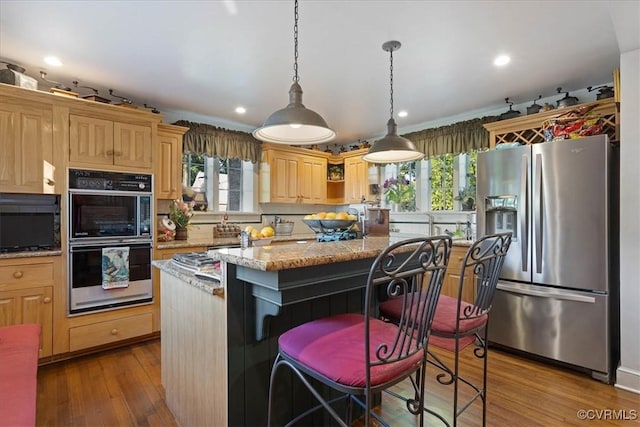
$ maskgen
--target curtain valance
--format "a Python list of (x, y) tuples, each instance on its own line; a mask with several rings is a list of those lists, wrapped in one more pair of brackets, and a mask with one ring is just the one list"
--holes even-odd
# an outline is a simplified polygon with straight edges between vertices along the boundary
[(183, 152), (206, 155), (212, 157), (235, 159), (239, 159), (256, 163), (260, 161), (261, 147), (261, 143), (250, 134), (245, 132), (225, 129), (206, 124), (190, 122), (181, 119), (174, 124), (190, 128), (183, 137)]
[(445, 154), (458, 154), (464, 152), (489, 148), (489, 133), (483, 126), (484, 123), (492, 122), (498, 119), (493, 116), (482, 117), (436, 128), (426, 129), (401, 135), (413, 142), (419, 151), (425, 153), (426, 159)]

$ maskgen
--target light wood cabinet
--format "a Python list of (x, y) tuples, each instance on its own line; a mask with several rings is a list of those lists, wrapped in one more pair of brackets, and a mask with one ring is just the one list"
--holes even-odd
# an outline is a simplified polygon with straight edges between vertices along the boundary
[[(441, 293), (457, 299), (460, 280), (461, 270), (468, 248), (463, 246), (454, 246), (453, 245), (442, 288)], [(473, 302), (475, 297), (475, 290), (473, 272), (468, 269), (465, 273), (462, 296), (463, 301)]]
[(55, 183), (53, 174), (55, 169), (53, 160), (54, 154), (52, 126), (52, 109), (51, 105), (25, 102), (18, 105), (13, 98), (0, 96), (0, 192), (46, 193), (53, 193)]
[(311, 203), (322, 204), (327, 202), (327, 158), (319, 158), (308, 156), (302, 157), (301, 165), (302, 167), (300, 184), (301, 192), (300, 190), (301, 202), (306, 203)]
[(152, 333), (153, 316), (150, 312), (138, 315), (120, 318), (108, 321), (94, 323), (86, 325), (75, 327), (69, 329), (69, 343), (70, 351), (76, 351), (101, 345), (112, 343), (126, 339), (133, 338)]
[(39, 357), (51, 356), (53, 352), (53, 316), (54, 286), (56, 282), (56, 268), (55, 263), (62, 261), (49, 259), (44, 258), (25, 258), (0, 260), (0, 326), (6, 326), (27, 323), (41, 324), (40, 352)]
[(261, 179), (260, 184), (261, 194), (260, 198), (262, 203), (299, 203), (322, 204), (327, 202), (327, 159), (331, 156), (327, 153), (292, 147), (277, 147), (267, 145), (263, 146), (263, 158), (261, 164)]
[(181, 197), (181, 190), (182, 160), (181, 162), (183, 134), (188, 131), (188, 128), (165, 124), (158, 124), (158, 125), (158, 136), (157, 161), (154, 163), (156, 168), (155, 189), (155, 194), (157, 199), (162, 199), (173, 200)]
[(85, 164), (107, 166), (113, 165), (131, 168), (152, 169), (152, 146), (151, 127), (147, 126), (120, 122), (72, 114), (69, 118), (69, 159), (71, 163), (81, 165)]
[(296, 203), (300, 201), (301, 188), (300, 187), (300, 167), (302, 160), (300, 156), (296, 154), (291, 154), (275, 150), (271, 150), (268, 154), (270, 170), (270, 202), (275, 203)]
[(368, 171), (369, 165), (366, 161), (362, 160), (361, 155), (346, 157), (344, 160), (344, 203), (361, 203), (363, 198), (368, 199), (369, 197), (369, 186)]

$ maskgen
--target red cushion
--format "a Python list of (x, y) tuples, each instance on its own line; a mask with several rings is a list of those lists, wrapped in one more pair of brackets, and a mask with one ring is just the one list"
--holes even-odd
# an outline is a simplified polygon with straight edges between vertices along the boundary
[[(442, 333), (447, 334), (453, 334), (456, 330), (457, 298), (453, 298), (445, 295), (440, 295), (436, 309), (432, 325), (432, 334)], [(465, 333), (481, 327), (485, 324), (488, 318), (487, 314), (474, 318), (466, 319), (463, 313), (466, 307), (471, 307), (473, 305), (461, 300), (460, 307), (459, 333)]]
[[(334, 381), (347, 386), (364, 387), (366, 383), (366, 371), (364, 349), (364, 316), (357, 314), (342, 314), (309, 322), (292, 329), (281, 335), (279, 339), (280, 351), (309, 368)], [(413, 371), (422, 363), (423, 352), (419, 351), (408, 358), (392, 363), (371, 367), (371, 385), (376, 386)], [(380, 343), (392, 344), (398, 331), (398, 326), (374, 318), (370, 319), (370, 360), (376, 360), (375, 351)]]
[(14, 427), (19, 426), (34, 426), (36, 418), (36, 403), (37, 369), (39, 350), (40, 325), (32, 324), (24, 324), (5, 327), (0, 327), (0, 426)]
[[(433, 345), (453, 351), (455, 351), (455, 342), (451, 338), (437, 336), (441, 334), (449, 335), (455, 333), (456, 322), (457, 298), (453, 298), (445, 295), (440, 295), (434, 316), (431, 331), (432, 333), (429, 339), (429, 345)], [(382, 316), (389, 319), (399, 319), (402, 309), (402, 297), (394, 297), (380, 304), (379, 310)], [(462, 334), (476, 329), (482, 326), (486, 323), (488, 316), (485, 314), (477, 318), (465, 319), (463, 314), (461, 319), (458, 332)], [(459, 338), (459, 350), (465, 348), (475, 340), (474, 335)], [(464, 313), (463, 309), (472, 305), (462, 300), (460, 312)]]

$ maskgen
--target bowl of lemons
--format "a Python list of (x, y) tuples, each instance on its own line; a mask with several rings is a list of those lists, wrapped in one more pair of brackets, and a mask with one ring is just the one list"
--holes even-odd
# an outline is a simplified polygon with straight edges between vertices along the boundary
[(302, 219), (314, 232), (323, 232), (329, 230), (345, 230), (351, 228), (357, 220), (357, 216), (346, 212), (321, 212), (313, 214), (307, 215)]
[(255, 247), (266, 246), (272, 242), (275, 235), (275, 231), (272, 226), (267, 226), (263, 227), (259, 230), (251, 226), (247, 226), (244, 231), (249, 233), (251, 245)]

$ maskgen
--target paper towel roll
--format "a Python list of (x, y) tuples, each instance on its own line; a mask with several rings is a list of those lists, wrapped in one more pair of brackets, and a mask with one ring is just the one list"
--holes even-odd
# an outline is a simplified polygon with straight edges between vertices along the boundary
[(176, 227), (175, 223), (170, 219), (166, 217), (161, 219), (161, 228), (163, 228), (165, 230), (175, 231)]

